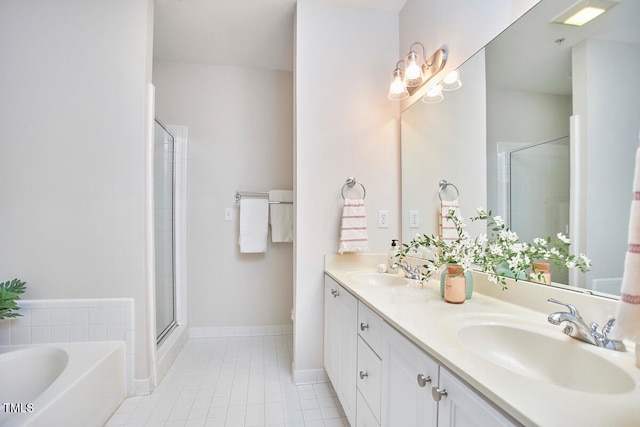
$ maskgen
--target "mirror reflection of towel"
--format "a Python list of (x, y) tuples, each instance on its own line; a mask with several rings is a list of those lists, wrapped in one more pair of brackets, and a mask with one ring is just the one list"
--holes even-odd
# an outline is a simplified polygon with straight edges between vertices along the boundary
[(269, 204), (270, 210), (270, 215), (269, 222), (271, 226), (271, 238), (272, 242), (293, 242), (293, 192), (290, 190), (271, 190), (269, 193), (269, 202), (281, 202)]
[(265, 198), (242, 198), (240, 201), (240, 219), (239, 244), (241, 253), (261, 253), (266, 252), (267, 248), (268, 224), (268, 200)]
[(368, 251), (368, 241), (366, 221), (366, 213), (364, 199), (345, 199), (344, 203), (341, 228), (340, 233), (340, 240), (339, 253), (342, 254), (346, 252), (364, 252)]
[(445, 200), (441, 201), (440, 214), (439, 220), (440, 230), (440, 238), (445, 241), (453, 241), (458, 239), (458, 234), (454, 224), (452, 220), (446, 218), (452, 208), (455, 212), (455, 216), (460, 216), (460, 212), (458, 199), (449, 201)]

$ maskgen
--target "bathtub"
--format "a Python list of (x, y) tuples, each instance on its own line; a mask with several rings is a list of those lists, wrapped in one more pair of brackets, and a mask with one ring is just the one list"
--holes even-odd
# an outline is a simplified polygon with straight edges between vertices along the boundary
[(0, 426), (24, 426), (103, 426), (125, 397), (125, 349), (124, 342), (87, 342), (85, 343), (74, 343), (21, 346), (0, 346)]

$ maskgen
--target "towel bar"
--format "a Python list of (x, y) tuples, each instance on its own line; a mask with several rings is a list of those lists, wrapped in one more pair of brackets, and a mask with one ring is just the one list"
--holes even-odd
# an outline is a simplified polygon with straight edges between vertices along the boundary
[(439, 187), (438, 196), (441, 201), (443, 201), (442, 195), (442, 191), (446, 189), (446, 187), (451, 186), (456, 190), (456, 198), (458, 198), (460, 194), (458, 188), (453, 184), (449, 182), (444, 179), (441, 179), (439, 183)]
[(345, 183), (342, 187), (341, 194), (343, 199), (345, 199), (344, 191), (346, 186), (347, 187), (352, 188), (356, 183), (360, 185), (362, 187), (363, 193), (362, 199), (365, 199), (366, 195), (366, 189), (362, 183), (355, 181), (357, 180), (353, 177), (348, 177), (345, 182)]

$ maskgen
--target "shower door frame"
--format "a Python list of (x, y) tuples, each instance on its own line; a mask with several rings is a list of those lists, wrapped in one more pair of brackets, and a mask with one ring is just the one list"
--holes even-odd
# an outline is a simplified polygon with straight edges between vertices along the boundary
[[(158, 333), (156, 324), (156, 345), (160, 346), (173, 330), (178, 326), (177, 317), (177, 293), (176, 254), (176, 220), (175, 216), (176, 212), (176, 150), (177, 140), (174, 134), (169, 131), (165, 125), (156, 118), (154, 118), (154, 122), (159, 126), (173, 139), (172, 150), (172, 177), (171, 181), (172, 185), (171, 204), (172, 213), (171, 218), (171, 246), (172, 280), (172, 318), (168, 325), (159, 333)], [(154, 302), (157, 311), (157, 294)], [(157, 263), (157, 253), (155, 258)], [(154, 233), (155, 235), (155, 226)], [(155, 216), (154, 221), (155, 224)]]

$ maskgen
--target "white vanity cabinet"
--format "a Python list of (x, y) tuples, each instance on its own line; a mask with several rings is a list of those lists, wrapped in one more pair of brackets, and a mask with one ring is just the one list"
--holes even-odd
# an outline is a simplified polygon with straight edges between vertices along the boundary
[(431, 390), (432, 386), (438, 384), (439, 374), (439, 367), (437, 363), (396, 330), (385, 323), (383, 330), (383, 338), (384, 348), (382, 353), (383, 363), (383, 388), (382, 399), (384, 403), (382, 411), (382, 426), (437, 426), (438, 403), (433, 399)]
[(356, 391), (357, 357), (357, 342), (358, 336), (356, 331), (357, 319), (357, 299), (331, 278), (325, 275), (324, 309), (324, 367), (334, 387), (344, 411), (351, 425), (355, 425)]
[(383, 416), (382, 426), (459, 427), (481, 426), (485, 427), (498, 426), (516, 426), (511, 421), (497, 410), (474, 390), (456, 377), (447, 369), (438, 363), (404, 336), (386, 323), (383, 332), (384, 349), (383, 354)]
[(439, 390), (446, 390), (446, 395), (441, 397), (438, 410), (438, 426), (466, 427), (477, 426), (513, 426), (517, 425), (483, 399), (480, 395), (456, 377), (447, 369), (440, 365)]
[(358, 427), (423, 427), (512, 426), (516, 425), (475, 391), (383, 319), (329, 276), (325, 275), (324, 314), (324, 366), (351, 426)]

